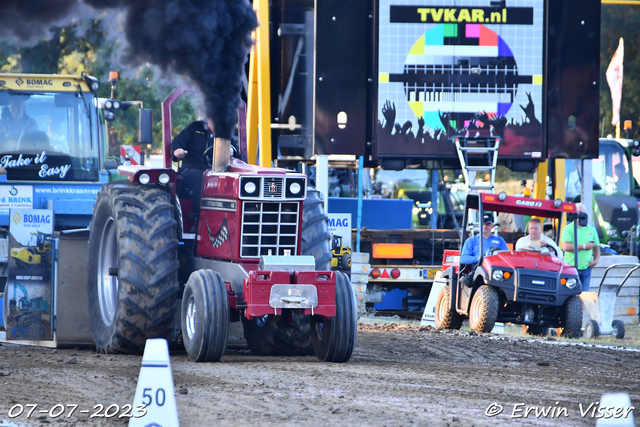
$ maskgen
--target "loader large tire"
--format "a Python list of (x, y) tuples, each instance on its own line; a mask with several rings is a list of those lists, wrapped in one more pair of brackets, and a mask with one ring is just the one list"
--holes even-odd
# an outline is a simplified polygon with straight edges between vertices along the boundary
[(355, 298), (349, 279), (344, 273), (336, 271), (336, 316), (331, 318), (322, 318), (318, 316), (311, 316), (311, 339), (317, 356), (319, 360), (328, 362), (343, 363), (349, 360), (355, 347), (357, 335), (357, 310)]
[[(244, 335), (250, 349), (254, 353), (258, 354), (291, 356), (304, 355), (315, 355), (310, 335), (311, 328), (309, 316), (293, 312), (290, 319), (271, 315), (261, 319), (243, 320)], [(327, 271), (331, 269), (331, 255), (330, 244), (331, 236), (328, 230), (327, 216), (324, 212), (324, 206), (319, 191), (312, 187), (308, 187), (306, 199), (303, 204), (301, 240), (301, 255), (312, 255), (315, 260), (315, 267), (317, 271)]]
[(196, 362), (216, 362), (220, 360), (226, 348), (228, 340), (230, 319), (229, 314), (229, 296), (223, 279), (220, 273), (210, 270), (197, 270), (191, 274), (186, 284), (182, 300), (181, 316), (182, 332), (185, 347), (190, 359)]
[(90, 323), (94, 342), (98, 351), (109, 353), (142, 353), (147, 338), (169, 338), (174, 325), (174, 316), (177, 305), (178, 277), (178, 241), (176, 235), (177, 226), (169, 194), (162, 187), (137, 185), (122, 181), (104, 185), (98, 195), (90, 228), (88, 288)]

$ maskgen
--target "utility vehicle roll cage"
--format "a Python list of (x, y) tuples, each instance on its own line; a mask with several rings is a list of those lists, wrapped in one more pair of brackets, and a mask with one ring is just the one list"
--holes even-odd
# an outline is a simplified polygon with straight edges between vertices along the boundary
[[(534, 199), (527, 197), (508, 196), (504, 191), (498, 194), (490, 193), (480, 193), (472, 192), (467, 194), (463, 222), (463, 232), (461, 240), (461, 249), (467, 238), (467, 229), (469, 225), (469, 210), (478, 210), (478, 218), (482, 218), (485, 211), (494, 212), (500, 212), (521, 215), (528, 215), (543, 218), (550, 218), (561, 220), (563, 214), (577, 214), (577, 208), (575, 203), (565, 202), (559, 199), (552, 200)], [(574, 242), (577, 242), (578, 218), (585, 214), (578, 214), (573, 222), (574, 226)], [(483, 239), (480, 239), (480, 258), (478, 263), (479, 265), (484, 257)], [(577, 270), (577, 256), (575, 257), (575, 266)], [(560, 234), (556, 232), (556, 241)]]

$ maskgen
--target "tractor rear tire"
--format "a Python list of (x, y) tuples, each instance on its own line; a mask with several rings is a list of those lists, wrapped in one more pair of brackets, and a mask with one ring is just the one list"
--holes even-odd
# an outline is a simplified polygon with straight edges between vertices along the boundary
[[(311, 329), (309, 317), (297, 312), (291, 312), (291, 319), (270, 315), (265, 319), (243, 319), (244, 335), (250, 349), (255, 354), (292, 356), (305, 355), (315, 355), (310, 334)], [(314, 256), (315, 262), (315, 270), (320, 271), (331, 271), (331, 236), (328, 230), (327, 216), (324, 212), (324, 203), (320, 196), (320, 192), (309, 185), (306, 199), (303, 203), (301, 241), (301, 254)]]
[(324, 318), (317, 316), (311, 316), (311, 339), (316, 354), (319, 360), (328, 362), (343, 363), (349, 360), (355, 347), (357, 336), (357, 310), (355, 296), (348, 277), (343, 272), (335, 272), (336, 276), (336, 316), (331, 318)]
[(196, 362), (219, 362), (227, 346), (229, 332), (230, 314), (228, 293), (223, 279), (220, 273), (210, 270), (197, 270), (191, 274), (185, 286), (182, 302), (181, 317), (183, 342), (190, 359)]
[(301, 246), (301, 251), (303, 255), (314, 255), (317, 271), (327, 271), (331, 269), (331, 236), (328, 230), (327, 222), (328, 218), (324, 211), (324, 203), (320, 196), (320, 192), (312, 187), (308, 187), (306, 200), (303, 203)]
[(451, 309), (451, 290), (450, 286), (444, 286), (438, 295), (434, 316), (436, 328), (441, 329), (453, 329), (458, 330), (461, 328), (463, 321), (463, 316), (458, 313), (455, 309)]
[(104, 185), (98, 195), (90, 227), (88, 289), (90, 322), (94, 342), (98, 351), (108, 353), (142, 353), (147, 339), (152, 338), (169, 338), (174, 326), (174, 316), (177, 305), (178, 280), (177, 273), (179, 265), (174, 208), (170, 201), (170, 195), (160, 186), (144, 186), (121, 181)]
[(625, 328), (624, 324), (621, 320), (617, 319), (614, 319), (612, 323), (612, 327), (614, 331), (614, 337), (617, 339), (623, 339), (625, 335)]
[(563, 305), (562, 316), (562, 325), (563, 329), (560, 336), (567, 338), (579, 338), (582, 334), (582, 328), (581, 330), (582, 323), (583, 311), (582, 302), (578, 296), (572, 296), (567, 299)]
[(499, 308), (499, 295), (495, 288), (488, 285), (481, 285), (476, 291), (472, 300), (469, 315), (469, 323), (471, 329), (479, 333), (490, 333), (495, 325)]

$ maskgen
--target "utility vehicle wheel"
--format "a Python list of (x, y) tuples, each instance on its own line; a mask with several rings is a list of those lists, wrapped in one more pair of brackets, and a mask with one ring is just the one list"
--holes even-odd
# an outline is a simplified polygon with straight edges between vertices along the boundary
[(621, 320), (617, 319), (614, 319), (612, 323), (612, 327), (614, 331), (614, 337), (617, 339), (623, 339), (625, 335), (625, 328), (624, 324)]
[(162, 187), (137, 185), (121, 181), (104, 185), (98, 194), (90, 227), (88, 287), (89, 311), (93, 339), (98, 351), (112, 353), (142, 353), (147, 338), (168, 338), (173, 328), (177, 299), (178, 284), (177, 273), (179, 265), (174, 208), (170, 201), (170, 195)]
[(562, 311), (562, 329), (561, 336), (568, 338), (579, 338), (582, 333), (582, 329), (581, 329), (583, 313), (582, 302), (577, 296), (571, 296), (564, 303)]
[(499, 308), (499, 298), (498, 293), (495, 288), (487, 285), (482, 285), (477, 290), (472, 300), (469, 315), (469, 323), (471, 329), (479, 333), (488, 333), (492, 331), (496, 321)]
[(463, 316), (458, 313), (455, 309), (451, 309), (451, 290), (450, 286), (444, 286), (438, 295), (435, 312), (435, 324), (437, 329), (460, 329), (463, 322)]
[(598, 324), (595, 320), (591, 319), (585, 323), (584, 337), (588, 339), (595, 339), (599, 337), (600, 333), (600, 329)]
[[(314, 349), (310, 337), (310, 317), (294, 312), (286, 318), (280, 317), (274, 320), (271, 314), (268, 319), (259, 320), (255, 319), (249, 320), (243, 318), (244, 335), (252, 352), (257, 354), (293, 356), (298, 355), (315, 355)], [(331, 261), (332, 255), (330, 247), (331, 236), (328, 230), (327, 221), (327, 216), (324, 212), (323, 202), (319, 191), (312, 187), (308, 186), (306, 199), (303, 203), (301, 241), (301, 254), (306, 255), (312, 255), (315, 260), (315, 267), (317, 271), (326, 271), (331, 270)]]
[(549, 335), (549, 328), (548, 326), (536, 325), (522, 325), (522, 328), (523, 334), (527, 335), (536, 336), (545, 336)]
[(355, 297), (349, 279), (344, 273), (336, 271), (336, 316), (331, 318), (324, 318), (317, 316), (311, 316), (311, 340), (316, 354), (320, 361), (343, 363), (349, 360), (355, 347), (357, 332), (357, 311)]
[(182, 302), (181, 317), (183, 342), (190, 359), (197, 362), (216, 362), (220, 360), (226, 348), (228, 340), (230, 316), (229, 311), (229, 297), (224, 281), (220, 273), (210, 270), (197, 270), (191, 274), (185, 286)]

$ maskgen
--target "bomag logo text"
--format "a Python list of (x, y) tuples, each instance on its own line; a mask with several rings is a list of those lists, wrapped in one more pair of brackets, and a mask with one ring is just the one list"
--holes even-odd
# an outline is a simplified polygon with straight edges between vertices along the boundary
[(457, 22), (478, 23), (507, 23), (507, 9), (505, 8), (498, 12), (492, 12), (485, 14), (486, 10), (479, 8), (417, 8), (417, 12), (420, 16), (420, 22), (431, 22), (435, 23), (440, 22), (453, 23)]
[(518, 205), (522, 205), (536, 207), (542, 207), (542, 203), (538, 201), (522, 200), (517, 200), (514, 202)]
[(50, 224), (51, 222), (51, 216), (47, 215), (30, 214), (26, 214), (24, 215), (23, 216), (23, 222), (27, 224)]
[(49, 80), (45, 79), (27, 79), (26, 81), (27, 85), (49, 86), (53, 85), (52, 81), (50, 78)]

